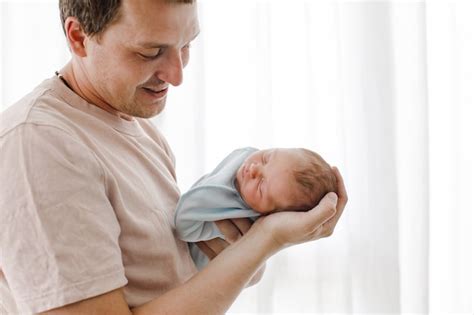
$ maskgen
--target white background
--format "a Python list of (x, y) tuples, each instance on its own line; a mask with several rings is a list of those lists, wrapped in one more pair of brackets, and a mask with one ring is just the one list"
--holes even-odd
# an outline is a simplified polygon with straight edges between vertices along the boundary
[[(474, 124), (474, 1), (415, 1), (209, 0), (200, 2), (201, 35), (193, 46), (191, 61), (186, 71), (184, 86), (170, 90), (166, 111), (154, 120), (166, 135), (176, 154), (179, 185), (184, 192), (201, 174), (209, 171), (233, 149), (244, 146), (269, 147), (306, 147), (321, 153), (328, 162), (339, 167), (345, 179), (350, 200), (335, 232), (330, 238), (288, 249), (270, 259), (265, 276), (259, 285), (244, 291), (229, 312), (234, 313), (398, 313), (469, 314), (473, 312), (472, 263)], [(61, 29), (56, 1), (2, 1), (0, 7), (0, 109), (9, 106), (67, 62), (69, 55)]]

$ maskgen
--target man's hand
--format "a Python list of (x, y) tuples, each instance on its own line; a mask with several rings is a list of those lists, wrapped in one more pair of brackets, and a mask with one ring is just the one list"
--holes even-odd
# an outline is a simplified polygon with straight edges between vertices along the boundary
[[(334, 193), (328, 193), (315, 208), (305, 212), (301, 211), (283, 211), (260, 217), (254, 224), (254, 229), (261, 229), (263, 236), (270, 237), (270, 241), (273, 245), (274, 251), (277, 251), (288, 246), (314, 240), (332, 235), (335, 227), (347, 203), (348, 198), (343, 179), (336, 167), (332, 167), (333, 171), (337, 179), (337, 195)], [(241, 219), (223, 220), (215, 222), (222, 233), (225, 237), (225, 240), (218, 238), (203, 242), (198, 242), (197, 245), (208, 257), (211, 260), (221, 253), (225, 248), (239, 240), (243, 235), (249, 231), (252, 226), (252, 221), (245, 218), (239, 218)], [(259, 281), (263, 275), (264, 265), (255, 275), (249, 283), (253, 284)]]
[(261, 218), (254, 224), (253, 228), (263, 230), (263, 235), (270, 236), (270, 242), (273, 243), (274, 250), (277, 251), (288, 246), (314, 240), (332, 235), (335, 227), (347, 203), (348, 199), (343, 180), (337, 168), (333, 166), (333, 171), (337, 179), (337, 195), (331, 192), (324, 197), (316, 207), (306, 212), (278, 212)]
[(221, 233), (224, 235), (225, 239), (217, 238), (206, 241), (197, 242), (198, 247), (206, 254), (211, 261), (214, 258), (228, 246), (233, 243), (234, 243), (244, 235), (250, 228), (252, 224), (252, 220), (245, 218), (239, 218), (235, 219), (230, 219), (220, 220), (215, 222)]
[[(202, 250), (211, 261), (214, 258), (227, 247), (236, 242), (250, 229), (253, 223), (250, 219), (244, 218), (238, 218), (236, 219), (229, 219), (216, 221), (215, 223), (225, 238), (225, 240), (218, 238), (213, 239), (196, 243), (199, 248)], [(251, 286), (259, 282), (263, 275), (265, 268), (265, 263), (255, 274), (250, 281), (247, 286)]]

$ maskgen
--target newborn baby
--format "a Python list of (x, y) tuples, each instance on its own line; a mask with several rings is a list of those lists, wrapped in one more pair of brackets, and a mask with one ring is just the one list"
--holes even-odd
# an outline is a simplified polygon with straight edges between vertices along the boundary
[(274, 148), (276, 149), (258, 150), (249, 155), (238, 169), (235, 176), (235, 187), (247, 205), (252, 209), (262, 214), (266, 214), (277, 211), (302, 210), (312, 209), (328, 192), (336, 191), (336, 179), (329, 165), (316, 153), (306, 149), (292, 149)]
[[(275, 148), (263, 150), (253, 148), (236, 149), (229, 155), (210, 173), (205, 175), (194, 184), (189, 191), (182, 195), (178, 203), (175, 215), (175, 225), (179, 238), (190, 243), (208, 240), (218, 237), (223, 237), (214, 222), (218, 220), (245, 217), (255, 219), (259, 216), (279, 211), (303, 211), (311, 209), (329, 192), (336, 192), (336, 178), (330, 166), (315, 152), (301, 148)], [(190, 245), (191, 253), (198, 268), (204, 267), (208, 261), (204, 254), (196, 246)]]

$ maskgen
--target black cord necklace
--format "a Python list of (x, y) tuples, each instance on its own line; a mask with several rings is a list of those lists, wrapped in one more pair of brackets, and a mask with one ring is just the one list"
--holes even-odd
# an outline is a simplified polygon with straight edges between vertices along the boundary
[(58, 71), (55, 71), (56, 76), (70, 89), (73, 90), (62, 74)]

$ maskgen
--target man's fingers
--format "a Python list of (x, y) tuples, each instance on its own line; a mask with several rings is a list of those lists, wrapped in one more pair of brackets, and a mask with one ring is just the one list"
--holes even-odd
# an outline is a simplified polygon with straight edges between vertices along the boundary
[(230, 245), (229, 243), (222, 239), (218, 237), (219, 238), (216, 238), (206, 241), (206, 245), (217, 255), (221, 252), (228, 246)]
[(245, 233), (250, 229), (251, 225), (251, 221), (245, 217), (240, 219), (229, 219), (216, 221), (214, 222), (220, 231), (223, 235), (225, 239), (220, 238), (216, 238), (203, 242), (197, 242), (198, 246), (211, 260), (226, 248), (226, 247), (235, 242)]
[(211, 260), (217, 256), (217, 255), (205, 242), (201, 241), (202, 242), (197, 242), (196, 244), (203, 253)]
[(336, 208), (338, 197), (334, 192), (330, 192), (323, 197), (317, 206), (308, 212), (309, 214), (313, 216), (312, 225), (318, 227), (326, 222), (332, 218), (336, 213)]
[(331, 219), (331, 221), (327, 223), (330, 224), (335, 225), (339, 219), (342, 214), (346, 204), (347, 204), (348, 198), (346, 190), (343, 179), (337, 167), (332, 167), (332, 169), (337, 180), (337, 186), (338, 192), (337, 190), (338, 201), (336, 206), (337, 212)]
[(229, 243), (224, 240), (220, 238), (215, 238), (210, 240), (198, 242), (196, 243), (200, 250), (204, 252), (209, 259), (211, 260), (221, 253), (226, 247), (230, 245)]
[(346, 189), (344, 183), (344, 181), (337, 167), (332, 167), (332, 169), (336, 177), (337, 181), (337, 188), (338, 202), (337, 206), (338, 210), (343, 210), (343, 209), (347, 203), (348, 199), (348, 197)]
[(226, 219), (224, 220), (220, 220), (215, 222), (220, 231), (224, 236), (225, 240), (226, 240), (230, 243), (234, 243), (235, 242), (241, 237), (242, 233), (240, 229), (240, 228), (245, 229), (245, 227), (242, 223), (238, 223), (242, 226), (240, 227), (233, 223), (232, 221), (234, 220)]
[(251, 220), (247, 218), (238, 218), (234, 219), (231, 219), (232, 223), (239, 229), (241, 235), (243, 235), (248, 232), (249, 229), (251, 228), (252, 224)]

